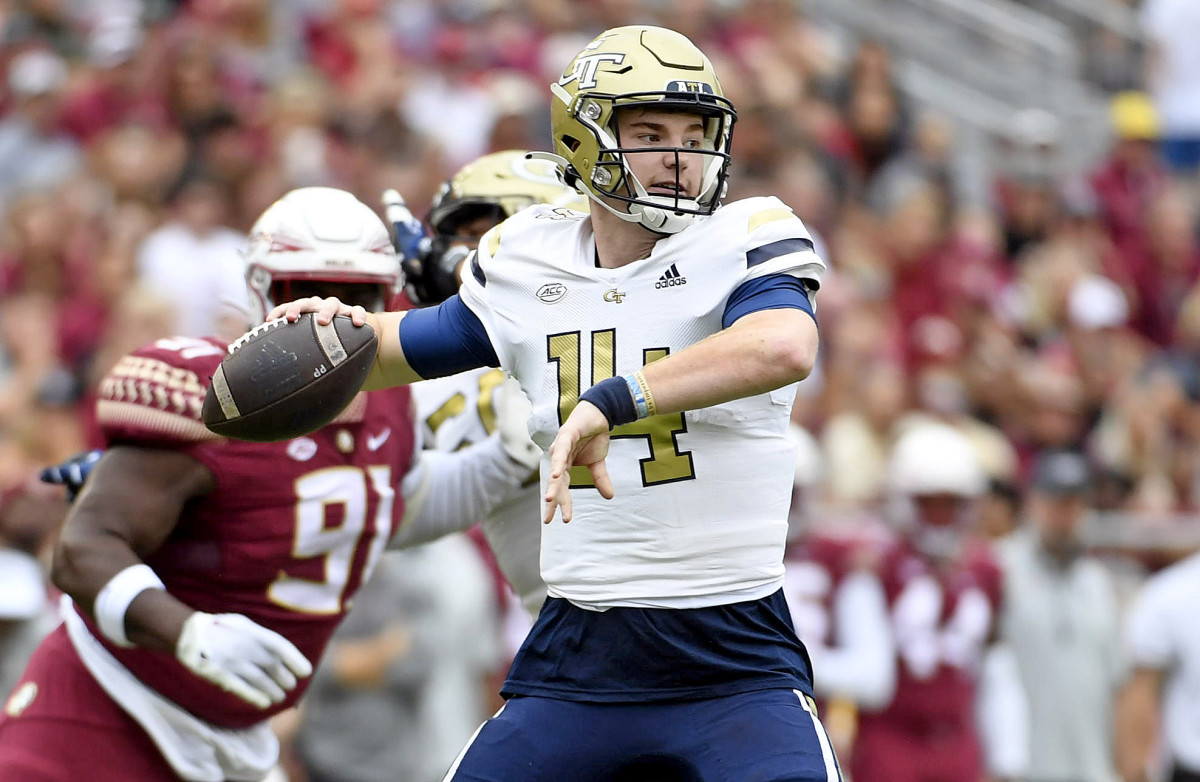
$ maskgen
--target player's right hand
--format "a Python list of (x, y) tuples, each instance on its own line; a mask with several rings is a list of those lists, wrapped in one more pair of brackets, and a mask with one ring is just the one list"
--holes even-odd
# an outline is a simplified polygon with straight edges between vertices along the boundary
[(259, 625), (241, 614), (210, 614), (197, 611), (186, 620), (176, 647), (176, 658), (192, 672), (260, 709), (265, 709), (284, 700), (297, 683), (297, 677), (305, 678), (312, 674), (312, 665), (294, 645), (281, 635)]
[(51, 484), (62, 485), (66, 488), (67, 500), (72, 503), (83, 487), (89, 474), (104, 452), (103, 450), (95, 450), (76, 454), (60, 464), (43, 469), (40, 475), (40, 481)]
[(367, 311), (361, 306), (350, 306), (333, 297), (325, 298), (314, 296), (278, 305), (267, 314), (265, 320), (269, 321), (284, 317), (290, 322), (295, 322), (304, 313), (316, 313), (315, 318), (320, 325), (328, 325), (336, 315), (349, 316), (357, 327), (366, 324)]
[(595, 405), (585, 400), (578, 403), (561, 427), (550, 447), (550, 471), (544, 498), (543, 523), (550, 524), (559, 508), (564, 523), (569, 523), (573, 516), (573, 506), (570, 491), (570, 467), (575, 466), (587, 466), (596, 489), (606, 499), (613, 499), (614, 491), (605, 461), (610, 445), (609, 421)]

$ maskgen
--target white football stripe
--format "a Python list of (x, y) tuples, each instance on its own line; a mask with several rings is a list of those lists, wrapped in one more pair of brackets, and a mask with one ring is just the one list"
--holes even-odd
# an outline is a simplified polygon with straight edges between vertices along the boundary
[(318, 324), (314, 316), (313, 322), (317, 339), (323, 351), (334, 368), (347, 358), (347, 353), (332, 321), (326, 325)]
[(219, 365), (212, 379), (212, 387), (222, 411), (226, 419), (235, 419), (242, 416), (234, 400), (225, 375), (223, 365)]
[(798, 690), (793, 690), (804, 709), (811, 717), (821, 750), (828, 782), (841, 782), (842, 778), (839, 765), (835, 754), (824, 728), (819, 719), (813, 706), (805, 694)]
[[(470, 748), (483, 729), (490, 722), (490, 718), (480, 725), (472, 735), (466, 744), (455, 759), (441, 782), (450, 782), (454, 776)], [(491, 719), (495, 719), (500, 716), (507, 704), (506, 702), (493, 716)]]

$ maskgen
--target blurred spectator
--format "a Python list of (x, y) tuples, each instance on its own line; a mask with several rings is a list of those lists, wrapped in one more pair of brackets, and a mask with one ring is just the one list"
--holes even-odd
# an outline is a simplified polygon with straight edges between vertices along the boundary
[(27, 553), (13, 548), (0, 547), (0, 703), (5, 703), (8, 710), (20, 709), (23, 700), (32, 700), (36, 693), (14, 693), (13, 688), (21, 676), (29, 656), (56, 623), (56, 614), (52, 609), (47, 598), (47, 577), (39, 562)]
[(1115, 246), (1122, 256), (1123, 276), (1132, 277), (1136, 272), (1148, 246), (1145, 217), (1154, 198), (1166, 185), (1168, 177), (1167, 170), (1157, 153), (1155, 145), (1161, 134), (1158, 113), (1144, 92), (1123, 92), (1113, 97), (1110, 107), (1111, 124), (1115, 139), (1109, 154), (1090, 174), (1090, 183)]
[(898, 366), (886, 364), (873, 364), (866, 368), (867, 374), (859, 378), (859, 384), (855, 390), (856, 399), (852, 408), (832, 417), (823, 430), (822, 449), (829, 479), (828, 493), (831, 503), (853, 506), (874, 503), (882, 497), (886, 478), (886, 466), (894, 432), (893, 426), (904, 408), (905, 396), (903, 376)]
[(429, 70), (410, 87), (401, 104), (401, 111), (406, 123), (415, 130), (439, 141), (445, 151), (447, 165), (456, 169), (485, 153), (496, 117), (496, 107), (488, 91), (478, 83), (474, 72), (480, 65), (472, 48), (470, 35), (462, 29), (446, 29), (437, 40), (438, 68)]
[(9, 62), (7, 82), (13, 101), (8, 113), (0, 121), (0, 215), (14, 196), (33, 191), (46, 190), (60, 183), (77, 172), (82, 162), (79, 148), (73, 140), (59, 129), (61, 102), (68, 75), (66, 65), (58, 56), (45, 50), (33, 49), (18, 54)]
[(1145, 0), (1140, 9), (1141, 24), (1150, 42), (1148, 69), (1148, 82), (1162, 121), (1162, 155), (1177, 174), (1195, 175), (1200, 164), (1200, 60), (1195, 47), (1195, 36), (1200, 27), (1200, 6), (1190, 0)]
[(82, 51), (83, 41), (78, 29), (80, 21), (80, 7), (64, 0), (28, 0), (20, 3), (7, 4), (0, 45), (8, 46), (34, 42), (51, 47), (58, 54), (65, 57), (75, 57)]
[(1111, 578), (1100, 561), (1083, 553), (1080, 528), (1088, 511), (1090, 469), (1082, 455), (1066, 451), (1041, 453), (1035, 463), (1033, 483), (1026, 502), (1024, 528), (1012, 534), (998, 547), (1005, 570), (1005, 599), (1000, 634), (1016, 657), (1030, 712), (1030, 742), (1027, 780), (1039, 782), (1113, 782), (1114, 776), (1110, 714), (1120, 671), (1116, 598)]
[(49, 305), (45, 312), (53, 316), (50, 337), (53, 341), (53, 360), (73, 370), (90, 354), (103, 327), (106, 314), (89, 272), (95, 250), (81, 224), (81, 216), (61, 192), (25, 196), (12, 205), (7, 222), (9, 230), (0, 252), (0, 295), (41, 298)]
[(1012, 119), (1007, 133), (998, 144), (999, 154), (998, 173), (993, 182), (994, 195), (1001, 217), (1004, 234), (1005, 253), (1011, 259), (1017, 259), (1025, 249), (1047, 238), (1057, 209), (1056, 190), (1059, 175), (1062, 134), (1061, 123), (1057, 115), (1042, 109), (1028, 108), (1017, 112)]
[(1176, 185), (1162, 190), (1153, 198), (1145, 215), (1146, 254), (1135, 274), (1137, 301), (1134, 323), (1139, 332), (1164, 348), (1174, 341), (1175, 318), (1185, 298), (1200, 278), (1200, 244), (1197, 240), (1196, 211), (1191, 194)]
[(1196, 595), (1200, 593), (1200, 554), (1195, 554), (1147, 579), (1127, 617), (1124, 634), (1133, 669), (1121, 692), (1116, 713), (1117, 761), (1123, 782), (1147, 782), (1154, 779), (1167, 779), (1173, 782), (1194, 782), (1200, 779), (1200, 700), (1194, 694), (1200, 690), (1200, 622), (1196, 621)]
[(988, 488), (981, 500), (979, 515), (979, 530), (984, 537), (994, 541), (1002, 539), (1015, 531), (1019, 523), (1021, 494), (1011, 482), (993, 479), (989, 483)]
[(175, 335), (197, 337), (212, 334), (225, 335), (234, 338), (243, 332), (246, 324), (244, 271), (241, 252), (245, 236), (227, 227), (227, 194), (216, 181), (204, 174), (187, 174), (175, 186), (168, 200), (173, 212), (172, 219), (148, 235), (138, 255), (138, 279), (147, 287), (168, 299), (176, 311)]
[(134, 122), (158, 130), (163, 129), (167, 121), (167, 105), (153, 84), (148, 62), (143, 53), (143, 33), (136, 20), (118, 18), (101, 22), (89, 39), (87, 67), (83, 76), (71, 89), (64, 103), (62, 126), (82, 143), (87, 144), (106, 131), (123, 124)]

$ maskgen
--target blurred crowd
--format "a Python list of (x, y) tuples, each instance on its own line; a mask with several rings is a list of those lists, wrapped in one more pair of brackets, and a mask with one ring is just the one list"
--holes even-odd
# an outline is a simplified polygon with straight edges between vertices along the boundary
[[(513, 0), (92, 0), (0, 0), (0, 545), (42, 558), (66, 509), (56, 488), (38, 485), (39, 469), (99, 443), (89, 410), (95, 384), (122, 354), (155, 338), (243, 332), (241, 249), (245, 232), (263, 209), (288, 190), (304, 185), (335, 185), (376, 206), (384, 188), (397, 188), (419, 216), (445, 177), (483, 152), (548, 148), (548, 89), (569, 56), (605, 27), (635, 22), (659, 23), (685, 33), (711, 57), (738, 112), (729, 198), (777, 194), (806, 222), (832, 269), (820, 295), (821, 354), (818, 372), (802, 384), (793, 419), (814, 436), (822, 469), (811, 496), (827, 519), (850, 518), (886, 500), (888, 459), (898, 434), (917, 420), (946, 421), (971, 438), (990, 480), (984, 530), (997, 538), (1018, 527), (1039, 456), (1064, 450), (1084, 457), (1089, 469), (1088, 506), (1136, 529), (1188, 524), (1200, 506), (1200, 120), (1200, 71), (1192, 54), (1200, 21), (1185, 1), (1147, 0), (1138, 9), (1146, 38), (1135, 47), (1090, 40), (1089, 71), (1110, 97), (1108, 150), (1082, 170), (1064, 170), (1061, 152), (1072, 144), (1052, 111), (1018, 108), (998, 146), (987, 199), (969, 196), (953, 163), (955, 122), (912, 103), (899, 88), (892, 53), (877, 40), (847, 40), (816, 23), (791, 0)], [(0, 636), (0, 692), (19, 651), (12, 634)], [(394, 633), (372, 652), (401, 654), (417, 641)], [(27, 612), (34, 599), (11, 598), (0, 609)], [(1141, 562), (1155, 568), (1183, 552), (1158, 553)], [(472, 664), (485, 676), (503, 654)]]

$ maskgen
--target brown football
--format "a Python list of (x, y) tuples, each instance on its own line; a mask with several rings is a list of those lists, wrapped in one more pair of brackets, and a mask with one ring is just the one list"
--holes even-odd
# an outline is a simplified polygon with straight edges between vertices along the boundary
[(283, 318), (261, 324), (234, 342), (212, 378), (202, 409), (202, 420), (212, 432), (226, 437), (259, 442), (285, 440), (311, 433), (333, 420), (356, 396), (370, 371), (377, 348), (377, 336), (370, 326), (356, 327), (348, 316), (336, 316), (328, 326), (319, 326), (310, 312), (291, 323)]

